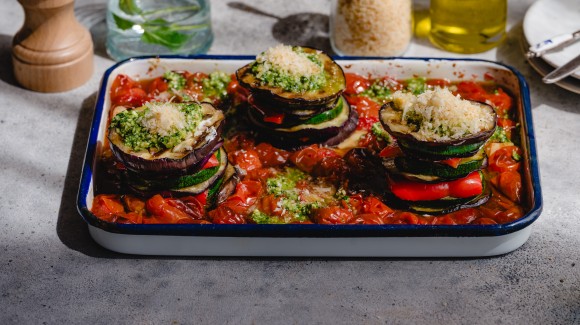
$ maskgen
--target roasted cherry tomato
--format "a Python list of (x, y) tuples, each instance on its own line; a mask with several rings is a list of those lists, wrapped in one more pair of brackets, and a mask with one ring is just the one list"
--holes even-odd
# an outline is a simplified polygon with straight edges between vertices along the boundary
[(222, 202), (220, 206), (226, 206), (230, 208), (235, 213), (244, 215), (250, 212), (250, 209), (256, 204), (258, 199), (262, 193), (262, 186), (260, 181), (245, 180), (237, 184), (234, 194), (233, 194), (223, 202)]
[(341, 203), (342, 207), (350, 209), (353, 214), (356, 215), (360, 214), (362, 212), (363, 204), (364, 199), (362, 194), (357, 194), (353, 195), (349, 195), (348, 200), (342, 200)]
[(135, 81), (126, 75), (120, 74), (115, 79), (111, 87), (110, 94), (111, 99), (113, 106), (117, 106), (136, 107), (141, 106), (148, 98), (147, 93), (141, 88), (140, 84)]
[(411, 225), (420, 223), (419, 222), (419, 220), (418, 216), (413, 213), (404, 211), (400, 212), (394, 216), (392, 224), (411, 224)]
[(354, 224), (376, 224), (374, 225), (386, 224), (386, 218), (376, 214), (359, 214), (354, 217), (349, 223)]
[(497, 88), (493, 93), (488, 95), (486, 99), (495, 109), (498, 116), (503, 117), (507, 116), (512, 106), (512, 98), (508, 94), (504, 92), (502, 88)]
[(285, 164), (290, 156), (290, 152), (280, 149), (275, 148), (270, 143), (262, 142), (255, 147), (255, 151), (256, 151), (261, 162), (263, 167), (272, 167), (279, 166)]
[(363, 199), (362, 206), (362, 212), (365, 214), (371, 214), (378, 215), (382, 217), (385, 217), (393, 213), (393, 210), (390, 208), (377, 198), (373, 196), (370, 196)]
[(517, 203), (521, 202), (522, 182), (521, 174), (517, 171), (508, 171), (500, 173), (492, 179), (492, 183), (505, 195), (511, 200)]
[(479, 84), (475, 82), (469, 81), (463, 81), (457, 84), (457, 92), (462, 98), (475, 101), (484, 102), (487, 97), (487, 93), (483, 87)]
[(189, 220), (194, 219), (192, 217), (178, 207), (178, 202), (168, 199), (163, 198), (161, 195), (157, 194), (152, 197), (146, 202), (147, 210), (152, 214), (162, 223), (172, 224), (179, 223), (183, 223)]
[(380, 105), (371, 99), (367, 97), (363, 96), (354, 96), (347, 99), (352, 108), (356, 109), (359, 116), (359, 122), (356, 129), (365, 130), (369, 130), (373, 124), (379, 121), (379, 115)]
[(450, 216), (449, 215), (445, 215), (443, 216), (435, 217), (432, 221), (431, 225), (453, 225), (457, 224), (455, 220)]
[(249, 149), (254, 148), (255, 144), (254, 139), (247, 134), (243, 133), (237, 133), (233, 137), (225, 139), (223, 147), (229, 153), (237, 150), (244, 149)]
[(163, 77), (159, 77), (154, 79), (148, 87), (148, 91), (150, 95), (157, 95), (168, 90), (168, 85), (164, 78)]
[(346, 83), (346, 88), (344, 93), (348, 95), (355, 95), (362, 92), (367, 89), (371, 84), (369, 79), (360, 75), (352, 73), (345, 73)]
[(521, 159), (521, 150), (516, 146), (504, 146), (494, 152), (489, 159), (489, 166), (490, 170), (498, 172), (516, 171), (519, 169), (520, 165), (519, 159)]
[(106, 195), (102, 194), (94, 197), (92, 211), (98, 217), (106, 220), (111, 218), (112, 215), (121, 214), (125, 212), (124, 206), (116, 195)]
[(121, 198), (124, 205), (127, 211), (127, 212), (131, 212), (139, 214), (144, 214), (146, 210), (145, 202), (142, 200), (138, 198), (131, 195), (123, 195)]
[(131, 88), (124, 90), (120, 91), (118, 95), (113, 100), (114, 105), (118, 106), (133, 107), (137, 107), (141, 106), (146, 102), (148, 97), (145, 91), (139, 88)]
[(471, 223), (478, 218), (481, 217), (481, 213), (476, 209), (472, 208), (465, 208), (467, 209), (462, 209), (457, 211), (450, 214), (451, 218), (454, 220), (456, 224), (469, 224)]
[(230, 152), (228, 156), (229, 160), (236, 165), (241, 168), (248, 172), (257, 169), (262, 168), (262, 163), (261, 163), (259, 155), (257, 151), (252, 149), (243, 149), (232, 152)]
[(240, 85), (236, 79), (235, 75), (232, 75), (231, 80), (226, 89), (227, 93), (234, 96), (238, 96), (238, 99), (245, 101), (249, 95), (249, 91)]
[(246, 220), (243, 214), (237, 213), (229, 207), (224, 205), (219, 205), (216, 209), (209, 212), (208, 214), (212, 222), (216, 224), (245, 224)]
[(336, 206), (331, 206), (316, 210), (313, 217), (317, 223), (322, 224), (344, 224), (349, 223), (353, 219), (353, 215), (351, 211), (347, 209)]
[(476, 225), (493, 225), (498, 223), (494, 220), (490, 218), (484, 217), (480, 218), (479, 218), (473, 221), (471, 224)]
[(291, 155), (290, 158), (291, 162), (295, 165), (301, 170), (307, 172), (311, 172), (318, 163), (320, 159), (318, 155), (318, 145), (312, 145), (296, 152)]

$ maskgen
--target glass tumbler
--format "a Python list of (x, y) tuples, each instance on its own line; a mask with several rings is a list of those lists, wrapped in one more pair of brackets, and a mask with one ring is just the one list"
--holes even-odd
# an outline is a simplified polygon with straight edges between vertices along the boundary
[(507, 14), (507, 0), (430, 0), (430, 8), (431, 28), (429, 37), (431, 42), (435, 45), (445, 50), (458, 53), (477, 53), (486, 51), (495, 47), (505, 38), (505, 33)]
[(207, 52), (213, 40), (209, 0), (109, 0), (106, 20), (108, 29), (107, 40), (107, 52), (116, 61), (136, 56), (174, 54), (199, 54)]

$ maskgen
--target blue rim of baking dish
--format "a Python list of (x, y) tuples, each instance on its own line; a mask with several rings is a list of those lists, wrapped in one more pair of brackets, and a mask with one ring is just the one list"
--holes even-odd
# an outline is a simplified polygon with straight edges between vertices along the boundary
[(77, 200), (77, 210), (88, 224), (112, 233), (132, 235), (189, 236), (240, 237), (339, 237), (483, 237), (507, 235), (530, 226), (540, 216), (543, 205), (535, 136), (533, 127), (529, 88), (522, 74), (512, 67), (495, 61), (465, 58), (428, 58), (374, 57), (333, 57), (338, 60), (380, 60), (443, 61), (481, 62), (499, 65), (511, 71), (518, 78), (525, 122), (522, 132), (526, 132), (528, 148), (533, 199), (530, 210), (523, 217), (510, 223), (491, 225), (350, 225), (288, 224), (280, 225), (258, 224), (225, 225), (217, 224), (121, 224), (105, 222), (97, 218), (87, 207), (87, 197), (93, 173), (93, 161), (96, 153), (98, 132), (106, 95), (106, 85), (111, 73), (118, 67), (128, 62), (139, 60), (160, 59), (251, 60), (256, 56), (222, 55), (197, 55), (193, 56), (146, 56), (127, 59), (119, 62), (107, 69), (102, 78), (93, 118), (83, 165)]

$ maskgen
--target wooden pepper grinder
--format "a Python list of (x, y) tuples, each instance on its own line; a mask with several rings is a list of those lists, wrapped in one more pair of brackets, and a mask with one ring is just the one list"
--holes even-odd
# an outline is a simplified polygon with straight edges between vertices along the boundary
[(60, 92), (75, 88), (85, 83), (91, 76), (93, 72), (93, 45), (91, 36), (87, 29), (79, 23), (74, 15), (74, 0), (18, 0), (25, 12), (25, 20), (23, 26), (13, 39), (13, 63), (16, 80), (24, 87), (38, 92)]

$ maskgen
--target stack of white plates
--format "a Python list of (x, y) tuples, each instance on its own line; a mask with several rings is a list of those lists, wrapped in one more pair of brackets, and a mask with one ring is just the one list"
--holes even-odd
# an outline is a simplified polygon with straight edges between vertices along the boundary
[[(536, 44), (559, 35), (572, 33), (580, 30), (580, 0), (539, 0), (530, 7), (525, 16), (523, 23), (523, 29), (525, 40), (524, 48), (527, 50), (531, 44)], [(534, 58), (528, 59), (532, 67), (543, 76), (573, 59), (580, 54), (580, 40), (572, 44), (567, 46), (560, 50), (548, 53), (539, 58)], [(559, 86), (576, 93), (580, 93), (580, 71), (577, 72), (555, 84)]]

